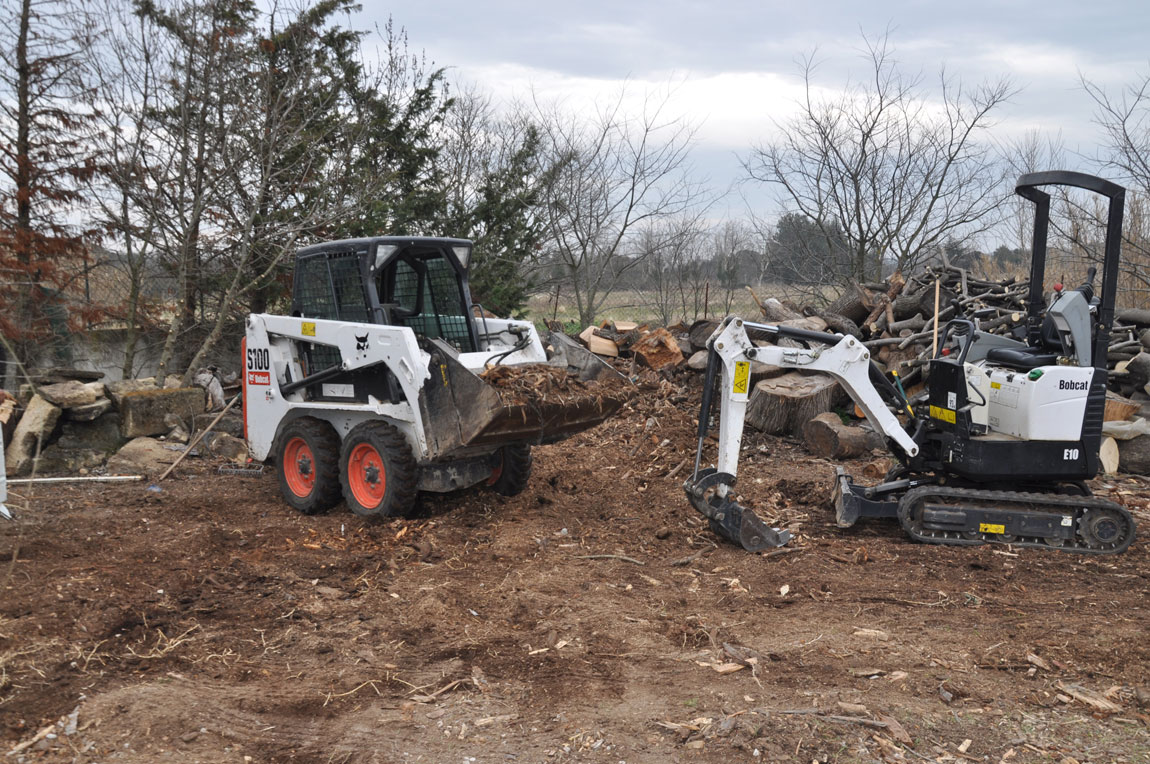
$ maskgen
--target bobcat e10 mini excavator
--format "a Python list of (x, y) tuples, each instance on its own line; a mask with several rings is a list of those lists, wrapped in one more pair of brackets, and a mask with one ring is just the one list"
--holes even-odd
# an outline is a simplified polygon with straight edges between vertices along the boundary
[[(1086, 482), (1098, 472), (1107, 379), (1107, 351), (1114, 314), (1125, 190), (1112, 182), (1081, 173), (1056, 171), (1022, 175), (1015, 191), (1034, 204), (1034, 234), (1025, 326), (1018, 339), (981, 332), (972, 319), (956, 318), (946, 323), (936, 356), (930, 360), (926, 394), (910, 400), (873, 362), (864, 343), (853, 337), (726, 319), (710, 338), (694, 473), (684, 486), (692, 506), (708, 518), (713, 531), (753, 552), (787, 543), (792, 534), (771, 527), (735, 501), (734, 489), (752, 361), (826, 373), (835, 377), (887, 443), (898, 462), (880, 486), (859, 486), (838, 467), (834, 502), (837, 524), (848, 528), (861, 517), (896, 518), (915, 540), (939, 544), (976, 545), (990, 542), (1100, 554), (1123, 552), (1134, 539), (1135, 523), (1124, 507), (1092, 496)], [(1085, 189), (1107, 197), (1109, 204), (1100, 294), (1094, 295), (1095, 267), (1089, 268), (1085, 284), (1068, 291), (1057, 285), (1048, 306), (1043, 294), (1050, 197), (1041, 187), (1054, 185)], [(703, 446), (715, 397), (721, 400), (717, 467), (700, 469)], [(750, 336), (795, 340), (798, 347), (756, 346)]]
[[(245, 435), (253, 458), (276, 463), (281, 492), (289, 505), (307, 514), (325, 511), (343, 499), (356, 514), (386, 516), (408, 513), (418, 492), (445, 492), (485, 483), (498, 493), (512, 496), (525, 488), (531, 463), (530, 445), (557, 441), (601, 423), (624, 403), (622, 375), (564, 335), (552, 332), (545, 345), (531, 322), (490, 318), (471, 300), (467, 277), (472, 243), (459, 238), (379, 237), (318, 244), (296, 254), (291, 316), (256, 314), (248, 316), (243, 351), (245, 366), (243, 385)], [(512, 367), (545, 366), (554, 378), (578, 380), (571, 391), (555, 399), (514, 394), (490, 384), (480, 375), (493, 364)]]

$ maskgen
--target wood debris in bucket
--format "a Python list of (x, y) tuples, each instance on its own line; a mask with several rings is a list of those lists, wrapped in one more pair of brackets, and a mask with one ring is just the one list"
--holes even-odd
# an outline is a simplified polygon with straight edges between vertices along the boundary
[(628, 397), (624, 391), (625, 381), (621, 376), (606, 373), (599, 379), (584, 381), (569, 373), (566, 368), (544, 364), (527, 364), (510, 366), (496, 365), (478, 374), (483, 380), (499, 390), (506, 405), (540, 404), (572, 404), (591, 399), (601, 405), (606, 398), (617, 401)]

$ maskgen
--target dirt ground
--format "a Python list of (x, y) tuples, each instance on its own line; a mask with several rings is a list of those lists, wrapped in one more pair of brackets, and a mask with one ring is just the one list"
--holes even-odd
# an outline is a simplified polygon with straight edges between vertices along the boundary
[[(843, 531), (833, 526), (829, 502), (834, 464), (811, 458), (794, 442), (748, 433), (741, 471), (744, 502), (797, 534), (787, 551), (755, 556), (715, 539), (681, 493), (698, 405), (697, 377), (645, 381), (640, 396), (606, 425), (562, 443), (537, 449), (529, 489), (511, 500), (483, 492), (425, 499), (413, 518), (367, 523), (342, 507), (316, 518), (298, 515), (281, 503), (274, 478), (219, 475), (215, 464), (191, 463), (153, 491), (144, 483), (39, 486), (12, 500), (18, 520), (0, 526), (0, 751), (13, 762), (609, 762), (877, 762), (881, 761), (1150, 762), (1150, 553), (1150, 493), (1146, 481), (1098, 480), (1094, 489), (1136, 512), (1141, 539), (1121, 557), (1095, 557), (1005, 547), (941, 548), (912, 543), (895, 524), (874, 522)], [(860, 478), (865, 461), (847, 465)]]

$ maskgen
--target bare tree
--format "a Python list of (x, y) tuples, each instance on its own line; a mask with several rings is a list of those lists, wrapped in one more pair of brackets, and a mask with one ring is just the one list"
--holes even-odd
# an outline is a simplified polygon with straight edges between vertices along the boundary
[(531, 282), (526, 268), (534, 261), (543, 232), (538, 210), (547, 173), (543, 163), (540, 129), (525, 108), (515, 103), (502, 110), (474, 84), (457, 88), (447, 113), (439, 162), (443, 174), (445, 207), (444, 234), (472, 239), (475, 245), (469, 270), (469, 281), (473, 297), (486, 308), (504, 316), (519, 313), (525, 308)]
[(743, 164), (750, 179), (775, 185), (785, 208), (811, 219), (831, 241), (835, 224), (850, 244), (853, 278), (874, 280), (887, 265), (909, 270), (950, 238), (965, 239), (990, 227), (1001, 196), (1001, 173), (989, 143), (980, 139), (996, 109), (1013, 94), (1006, 78), (967, 89), (942, 71), (933, 100), (920, 78), (901, 72), (886, 35), (874, 42), (865, 42), (870, 80), (846, 85), (836, 96), (820, 95), (815, 82), (815, 62), (810, 56), (803, 61), (805, 97), (796, 116), (778, 125), (779, 140), (754, 149)]
[(762, 257), (755, 257), (754, 249), (756, 237), (753, 229), (746, 221), (726, 220), (709, 233), (709, 246), (715, 286), (710, 292), (709, 307), (712, 312), (725, 316), (732, 312), (736, 299), (758, 273), (757, 262)]
[[(1083, 77), (1080, 83), (1095, 103), (1095, 122), (1102, 128), (1106, 141), (1098, 161), (1104, 173), (1130, 188), (1126, 201), (1126, 215), (1123, 232), (1122, 287), (1126, 304), (1143, 306), (1150, 303), (1150, 216), (1147, 209), (1147, 201), (1150, 197), (1150, 74), (1140, 74), (1117, 94), (1108, 93), (1105, 88)], [(1101, 209), (1093, 211), (1092, 217), (1103, 220)]]
[(638, 244), (635, 233), (660, 221), (692, 213), (709, 202), (701, 185), (692, 179), (688, 160), (695, 130), (683, 120), (666, 116), (667, 99), (648, 96), (639, 114), (626, 114), (624, 93), (613, 102), (589, 116), (567, 112), (558, 107), (539, 107), (546, 155), (551, 175), (543, 190), (544, 259), (557, 267), (572, 290), (581, 323), (589, 324), (628, 273), (642, 264), (646, 253)]
[(83, 272), (90, 233), (74, 223), (80, 185), (95, 171), (97, 163), (85, 138), (85, 125), (92, 117), (85, 60), (93, 36), (81, 8), (69, 0), (17, 0), (5, 4), (0, 12), (0, 298), (6, 306), (0, 318), (0, 331), (17, 341), (17, 351), (26, 358), (50, 336), (59, 337), (74, 307), (67, 304), (66, 293), (75, 274)]
[(705, 233), (697, 216), (681, 216), (652, 221), (636, 232), (634, 248), (635, 259), (640, 263), (636, 288), (640, 304), (647, 308), (662, 325), (671, 325), (677, 318), (693, 321), (700, 317), (704, 308), (704, 292), (710, 264), (702, 245)]
[(148, 23), (117, 0), (106, 0), (98, 10), (118, 32), (104, 36), (93, 50), (90, 61), (99, 107), (90, 138), (102, 157), (102, 171), (90, 178), (86, 195), (93, 221), (106, 233), (107, 269), (119, 275), (112, 280), (124, 293), (122, 303), (114, 310), (124, 322), (126, 343), (120, 372), (124, 378), (133, 377), (138, 369), (137, 357), (141, 326), (149, 317), (158, 322), (160, 300), (155, 300), (148, 311), (149, 280), (157, 274), (155, 245), (158, 216), (143, 214), (155, 189), (148, 182), (148, 170), (153, 154), (154, 136), (149, 127), (148, 115), (157, 107), (157, 80), (152, 31)]

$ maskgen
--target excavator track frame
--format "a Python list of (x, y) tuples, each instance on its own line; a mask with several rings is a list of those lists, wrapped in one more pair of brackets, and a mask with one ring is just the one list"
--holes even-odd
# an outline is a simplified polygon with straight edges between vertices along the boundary
[(1114, 502), (1091, 496), (1070, 496), (1047, 493), (985, 490), (938, 486), (922, 486), (908, 491), (898, 500), (898, 518), (905, 531), (915, 540), (927, 543), (953, 545), (1009, 544), (1018, 547), (1051, 549), (1086, 554), (1118, 554), (1124, 552), (1135, 539), (1135, 522), (1128, 511)]

